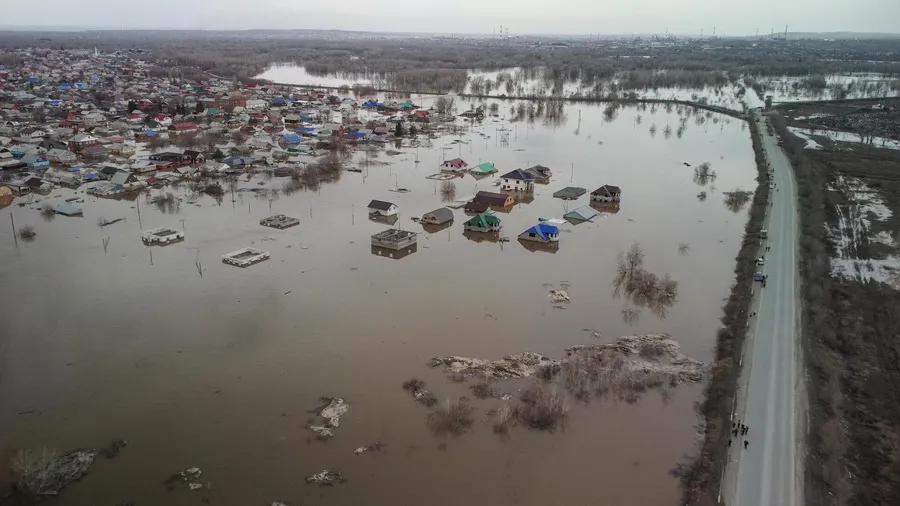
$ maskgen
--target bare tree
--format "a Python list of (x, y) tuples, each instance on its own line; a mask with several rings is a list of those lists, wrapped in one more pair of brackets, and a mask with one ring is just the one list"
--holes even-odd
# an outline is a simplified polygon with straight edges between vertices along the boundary
[(454, 200), (456, 196), (456, 184), (452, 181), (443, 181), (440, 190), (442, 201), (446, 202), (450, 202)]
[(443, 115), (447, 115), (452, 114), (455, 109), (455, 98), (451, 96), (441, 96), (436, 100), (435, 104), (435, 108), (439, 114)]
[(41, 106), (36, 108), (35, 108), (32, 114), (32, 118), (35, 123), (44, 123), (46, 119), (45, 109)]
[(700, 186), (704, 186), (715, 181), (717, 177), (717, 175), (715, 171), (711, 169), (711, 164), (708, 162), (703, 162), (694, 169), (693, 181)]

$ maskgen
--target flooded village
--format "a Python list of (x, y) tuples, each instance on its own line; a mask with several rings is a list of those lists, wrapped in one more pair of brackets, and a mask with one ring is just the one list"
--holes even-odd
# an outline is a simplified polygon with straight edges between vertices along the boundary
[(4, 281), (4, 341), (0, 342), (0, 437), (5, 472), (22, 465), (55, 467), (30, 490), (52, 504), (406, 504), (426, 500), (433, 504), (676, 504), (680, 495), (675, 465), (696, 452), (704, 433), (698, 411), (714, 354), (724, 299), (729, 296), (758, 172), (744, 111), (761, 106), (763, 99), (739, 82), (686, 94), (707, 93), (699, 105), (734, 108), (730, 115), (679, 103), (609, 103), (377, 91), (349, 84), (332, 88), (207, 76), (160, 75), (152, 59), (135, 51), (28, 49), (16, 50), (17, 63), (0, 66), (0, 276)]

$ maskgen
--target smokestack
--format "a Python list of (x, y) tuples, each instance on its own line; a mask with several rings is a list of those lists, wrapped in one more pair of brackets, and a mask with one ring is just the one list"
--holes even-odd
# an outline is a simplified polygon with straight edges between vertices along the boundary
[(785, 40), (787, 39), (787, 35), (788, 25), (786, 25), (784, 34), (784, 38)]

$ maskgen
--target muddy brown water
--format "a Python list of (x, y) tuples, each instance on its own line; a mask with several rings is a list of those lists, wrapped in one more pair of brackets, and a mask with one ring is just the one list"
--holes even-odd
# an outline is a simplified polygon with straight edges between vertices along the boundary
[[(135, 201), (86, 198), (83, 217), (42, 221), (37, 205), (0, 209), (3, 301), (0, 354), (0, 443), (6, 447), (66, 449), (101, 446), (118, 437), (130, 443), (115, 460), (98, 459), (90, 475), (47, 504), (197, 504), (205, 497), (215, 504), (264, 504), (278, 499), (291, 504), (524, 504), (675, 504), (679, 488), (667, 471), (697, 443), (695, 403), (701, 399), (702, 385), (680, 385), (667, 400), (651, 391), (634, 405), (603, 400), (573, 405), (565, 430), (550, 434), (515, 427), (506, 439), (493, 434), (485, 412), (501, 401), (477, 399), (474, 431), (445, 441), (432, 436), (425, 423), (427, 411), (399, 387), (409, 376), (421, 377), (441, 400), (467, 394), (467, 384), (457, 384), (424, 365), (431, 356), (453, 354), (491, 358), (526, 350), (561, 357), (564, 347), (592, 341), (587, 328), (598, 328), (604, 342), (629, 333), (670, 332), (688, 356), (709, 361), (747, 215), (727, 210), (721, 192), (754, 188), (755, 167), (748, 132), (728, 117), (698, 126), (692, 117), (682, 138), (674, 136), (678, 114), (625, 109), (612, 124), (603, 121), (600, 107), (581, 106), (581, 126), (575, 136), (579, 107), (566, 106), (567, 122), (558, 126), (518, 123), (503, 147), (490, 119), (477, 129), (492, 138), (465, 134), (472, 142), (443, 152), (471, 163), (492, 160), (501, 172), (539, 163), (555, 171), (550, 185), (537, 185), (534, 200), (499, 215), (509, 243), (475, 242), (461, 234), (466, 215), (457, 209), (453, 226), (426, 231), (409, 219), (442, 206), (438, 183), (423, 177), (437, 171), (443, 150), (456, 136), (435, 139), (433, 149), (410, 149), (357, 173), (344, 173), (341, 181), (267, 202), (245, 191), (226, 195), (220, 205), (208, 196), (163, 213), (141, 196)], [(622, 309), (633, 306), (611, 294), (615, 256), (636, 240), (644, 247), (648, 269), (679, 281), (678, 301), (662, 320), (646, 308), (632, 327), (623, 322)], [(563, 224), (558, 252), (529, 251), (514, 239), (540, 217), (551, 218), (588, 202), (588, 195), (568, 204), (550, 195), (569, 184), (589, 189), (612, 183), (624, 190), (620, 210), (579, 225)], [(373, 198), (397, 203), (401, 228), (422, 232), (414, 252), (391, 259), (373, 253), (368, 237), (387, 226), (367, 219), (364, 206)], [(342, 396), (352, 405), (330, 442), (317, 442), (305, 428), (321, 395)], [(161, 483), (174, 472), (199, 465), (212, 489), (167, 491)], [(171, 246), (145, 248), (139, 231), (161, 226), (183, 228), (187, 239)], [(249, 246), (269, 251), (272, 259), (245, 269), (224, 265), (220, 255)], [(687, 163), (710, 162), (719, 177), (703, 203)], [(348, 482), (330, 489), (305, 484), (305, 477), (326, 468), (341, 468)], [(457, 198), (492, 188), (493, 177), (477, 181), (468, 176), (455, 180)], [(300, 226), (279, 230), (259, 226), (259, 220), (277, 212), (300, 218)], [(16, 247), (8, 227), (10, 212), (19, 226), (34, 225), (37, 237)], [(554, 309), (546, 294), (562, 282), (570, 282), (568, 310)], [(241, 188), (281, 188), (285, 179), (256, 177)], [(353, 456), (355, 447), (382, 442), (384, 451)], [(59, 202), (73, 192), (58, 189), (41, 202)], [(528, 382), (500, 383), (497, 388), (514, 394)], [(128, 219), (102, 229), (96, 225), (100, 217)], [(396, 184), (413, 190), (404, 194), (389, 192)], [(689, 255), (678, 254), (680, 242), (690, 243)], [(674, 134), (667, 140), (662, 131), (668, 121)]]

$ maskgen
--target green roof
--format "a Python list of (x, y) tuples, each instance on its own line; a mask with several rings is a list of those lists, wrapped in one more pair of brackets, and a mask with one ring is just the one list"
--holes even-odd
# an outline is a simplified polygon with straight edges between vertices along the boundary
[(469, 171), (485, 173), (489, 173), (496, 172), (497, 170), (492, 162), (485, 162), (478, 165), (474, 168)]
[(486, 213), (482, 213), (474, 217), (465, 224), (474, 226), (487, 228), (496, 225), (500, 224), (500, 219), (494, 215)]

